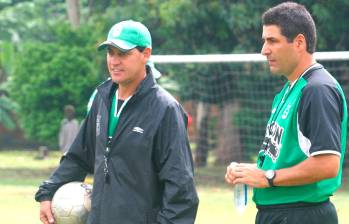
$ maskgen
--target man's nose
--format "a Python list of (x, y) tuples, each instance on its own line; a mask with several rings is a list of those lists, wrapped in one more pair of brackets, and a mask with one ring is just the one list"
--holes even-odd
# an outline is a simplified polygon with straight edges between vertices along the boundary
[(261, 50), (261, 54), (267, 56), (265, 55), (269, 55), (271, 52), (269, 47), (268, 47), (266, 43), (264, 43)]

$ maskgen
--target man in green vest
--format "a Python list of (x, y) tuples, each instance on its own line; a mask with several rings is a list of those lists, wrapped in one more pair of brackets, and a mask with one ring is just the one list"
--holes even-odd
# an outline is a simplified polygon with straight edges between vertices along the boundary
[(312, 17), (303, 5), (291, 2), (286, 2), (269, 9), (262, 15), (263, 27), (262, 39), (264, 43), (261, 52), (267, 59), (271, 72), (285, 76), (288, 80), (280, 92), (276, 95), (272, 104), (271, 114), (267, 124), (265, 137), (259, 153), (257, 164), (239, 164), (235, 166), (228, 166), (225, 178), (227, 182), (232, 185), (240, 183), (245, 184), (254, 188), (253, 199), (258, 209), (256, 224), (277, 224), (281, 223), (294, 224), (338, 224), (336, 209), (329, 199), (341, 185), (342, 167), (346, 145), (347, 123), (347, 108), (344, 94), (339, 84), (327, 70), (320, 64), (316, 62), (314, 56), (316, 41), (316, 28)]

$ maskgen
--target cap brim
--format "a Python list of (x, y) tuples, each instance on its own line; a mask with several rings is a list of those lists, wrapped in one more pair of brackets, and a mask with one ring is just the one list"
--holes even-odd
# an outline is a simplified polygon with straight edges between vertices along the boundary
[(136, 45), (130, 43), (122, 40), (115, 40), (111, 41), (107, 40), (108, 41), (105, 41), (98, 46), (97, 50), (100, 51), (104, 49), (108, 46), (112, 46), (118, 48), (120, 51), (125, 52), (130, 50), (136, 47)]

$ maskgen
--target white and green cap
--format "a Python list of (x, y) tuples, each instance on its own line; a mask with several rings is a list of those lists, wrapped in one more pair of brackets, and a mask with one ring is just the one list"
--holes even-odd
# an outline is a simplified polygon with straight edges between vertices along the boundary
[(124, 52), (128, 51), (138, 46), (141, 47), (152, 48), (152, 42), (150, 33), (146, 26), (145, 27), (142, 23), (131, 20), (127, 20), (118, 23), (113, 26), (110, 30), (108, 34), (107, 40), (102, 43), (98, 46), (98, 50), (101, 50), (110, 45), (119, 49)]

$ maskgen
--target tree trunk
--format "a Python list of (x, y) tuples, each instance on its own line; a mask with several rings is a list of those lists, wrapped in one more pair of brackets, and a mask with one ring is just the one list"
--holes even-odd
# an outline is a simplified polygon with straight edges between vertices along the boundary
[(233, 122), (233, 118), (235, 113), (239, 112), (239, 103), (225, 103), (221, 110), (221, 114), (219, 118), (218, 139), (218, 146), (216, 150), (216, 159), (215, 164), (226, 165), (233, 161), (237, 161), (240, 162), (243, 157), (243, 153), (242, 148), (240, 142), (240, 137), (238, 128), (234, 127)]
[(197, 109), (197, 123), (196, 121), (197, 126), (198, 134), (196, 141), (197, 144), (195, 156), (195, 165), (201, 167), (202, 167), (206, 166), (207, 162), (208, 150), (208, 127), (210, 115), (210, 105), (206, 103), (200, 102), (199, 103)]
[(78, 28), (80, 24), (80, 15), (79, 0), (68, 0), (66, 1), (67, 5), (67, 10), (68, 18), (71, 24), (72, 28)]
[(93, 15), (95, 10), (94, 11), (95, 5), (95, 0), (89, 0), (88, 3), (88, 18), (89, 18)]

